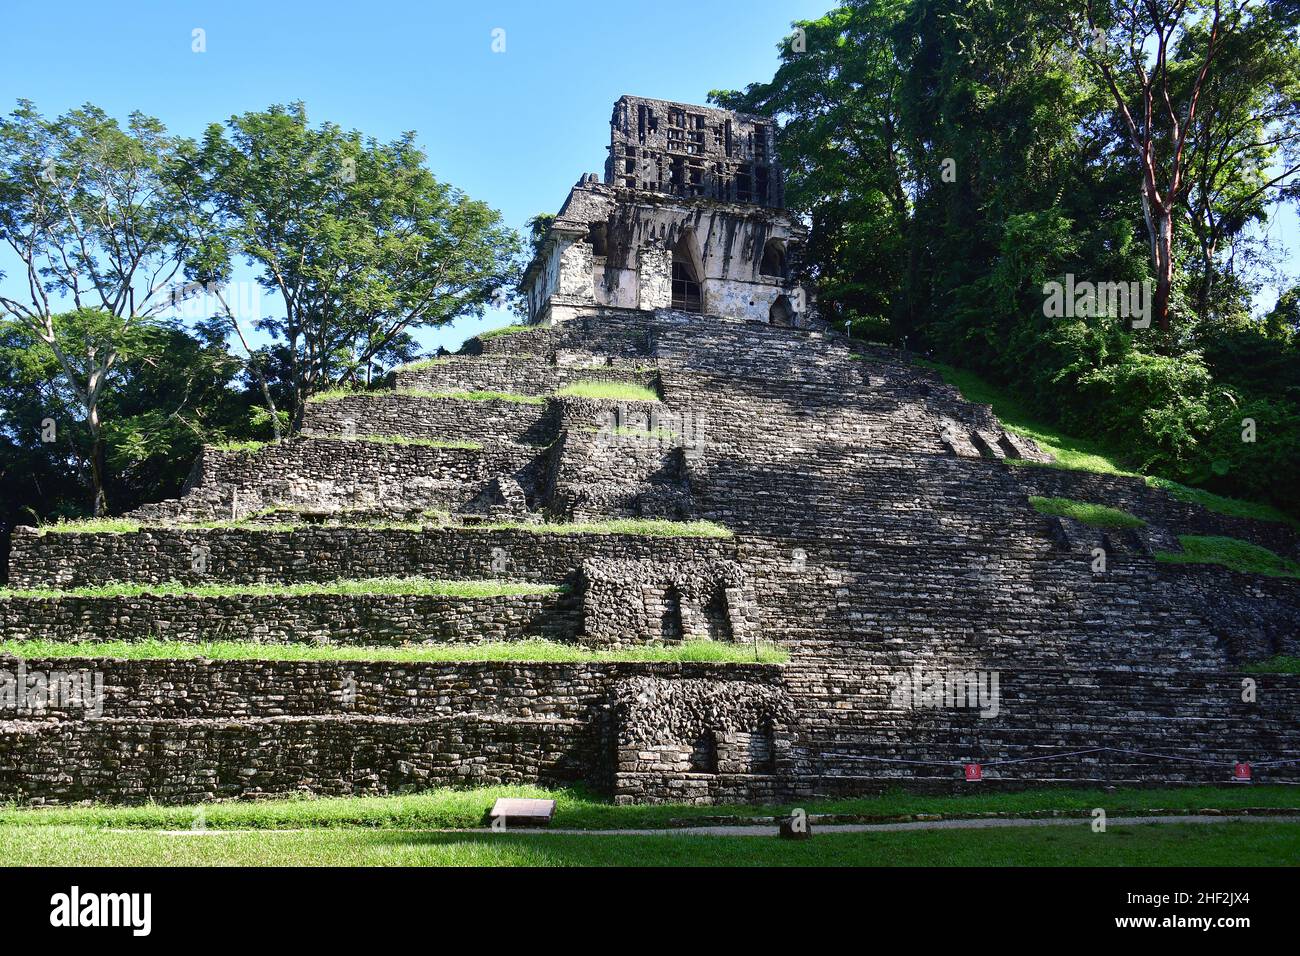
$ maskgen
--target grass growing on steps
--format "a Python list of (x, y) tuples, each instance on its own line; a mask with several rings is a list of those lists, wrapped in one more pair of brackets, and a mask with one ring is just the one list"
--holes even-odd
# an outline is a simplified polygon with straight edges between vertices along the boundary
[(419, 371), (430, 368), (448, 366), (467, 363), (496, 362), (508, 362), (520, 359), (533, 359), (539, 357), (530, 353), (512, 353), (508, 354), (484, 353), (473, 355), (454, 355), (426, 358), (395, 367), (392, 371), (396, 373), (401, 373)]
[(476, 337), (481, 340), (487, 340), (516, 334), (521, 332), (530, 331), (549, 331), (547, 327), (523, 324), (513, 324), (507, 326), (479, 333)]
[(370, 399), (379, 399), (396, 396), (408, 398), (465, 401), (501, 401), (522, 404), (540, 405), (546, 403), (544, 398), (504, 392), (479, 390), (473, 391), (439, 391), (409, 388), (364, 391), (337, 390), (320, 393), (309, 398), (308, 403), (323, 403), (353, 398)]
[(1271, 505), (1226, 497), (1201, 489), (1193, 488), (1165, 478), (1146, 477), (1147, 484), (1165, 491), (1176, 499), (1202, 507), (1209, 511), (1230, 516), (1263, 521), (1278, 522), (1300, 527), (1300, 522)]
[(144, 530), (159, 530), (163, 529), (192, 530), (243, 529), (274, 532), (285, 532), (298, 530), (304, 526), (298, 523), (259, 521), (254, 515), (245, 518), (201, 521), (188, 521), (171, 524), (159, 522), (145, 523), (132, 519), (94, 518), (63, 520), (55, 524), (38, 527), (39, 534), (77, 533), (118, 534), (136, 533)]
[(638, 662), (779, 663), (789, 659), (785, 652), (770, 645), (735, 644), (709, 641), (689, 641), (674, 645), (646, 646), (613, 650), (598, 650), (539, 639), (522, 641), (475, 644), (408, 645), (396, 646), (265, 644), (239, 641), (184, 642), (146, 638), (139, 641), (73, 642), (38, 640), (0, 642), (0, 653), (26, 659), (68, 658), (179, 659), (323, 661), (460, 662), (537, 662), (541, 663)]
[[(363, 443), (443, 448), (467, 450), (479, 450), (483, 446), (477, 442), (379, 434), (336, 435), (318, 434), (305, 436), (318, 441), (350, 441)], [(244, 442), (228, 442), (207, 446), (216, 451), (231, 453), (255, 453), (275, 443), (267, 442), (248, 441)]]
[(466, 450), (481, 450), (482, 445), (476, 442), (463, 440), (448, 440), (418, 437), (410, 437), (398, 435), (380, 435), (368, 434), (352, 436), (332, 435), (313, 435), (314, 440), (353, 442), (403, 446), (428, 447), (432, 448)]
[(1092, 527), (1107, 528), (1140, 527), (1147, 523), (1143, 520), (1123, 510), (1103, 505), (1076, 501), (1068, 499), (1031, 496), (1029, 500), (1032, 506), (1040, 513), (1074, 519)]
[(1137, 478), (1141, 478), (1150, 486), (1161, 489), (1182, 501), (1198, 505), (1211, 512), (1263, 521), (1278, 522), (1300, 527), (1300, 522), (1270, 504), (1236, 499), (1193, 488), (1165, 478), (1142, 475), (1124, 466), (1120, 453), (1098, 442), (1069, 436), (1055, 427), (1038, 420), (1021, 401), (972, 372), (929, 360), (917, 359), (915, 364), (938, 372), (945, 382), (956, 387), (967, 401), (989, 405), (1007, 430), (1032, 439), (1057, 460), (1053, 464), (1008, 460), (1013, 464), (1040, 467), (1050, 467)]
[(1282, 655), (1278, 655), (1265, 660), (1246, 664), (1241, 669), (1246, 672), (1253, 673), (1300, 674), (1300, 657)]
[[(735, 536), (730, 529), (708, 520), (676, 521), (664, 519), (615, 519), (604, 521), (535, 524), (505, 521), (468, 525), (461, 528), (448, 526), (444, 517), (429, 521), (365, 521), (348, 526), (360, 529), (404, 531), (463, 530), (468, 532), (505, 530), (541, 534), (575, 535), (580, 534), (618, 534), (651, 537), (688, 537), (727, 538)], [(197, 530), (240, 529), (277, 532), (290, 532), (312, 527), (305, 523), (259, 523), (254, 515), (247, 518), (231, 520), (147, 524), (128, 519), (77, 519), (39, 527), (39, 533), (133, 533), (145, 530)]]
[(570, 535), (574, 534), (631, 535), (651, 537), (690, 537), (729, 538), (734, 536), (734, 532), (723, 526), (708, 520), (676, 521), (664, 519), (631, 518), (589, 522), (531, 524), (511, 522), (495, 522), (472, 525), (472, 530), (512, 530), (543, 534)]
[(207, 829), (425, 829), (481, 827), (484, 814), (499, 797), (530, 797), (556, 800), (553, 827), (582, 829), (647, 828), (706, 818), (747, 820), (788, 814), (796, 806), (812, 814), (835, 814), (882, 822), (924, 814), (973, 817), (995, 812), (1021, 816), (1056, 812), (1084, 814), (1084, 829), (1094, 807), (1103, 807), (1112, 816), (1159, 810), (1177, 813), (1213, 809), (1268, 808), (1300, 810), (1300, 788), (1272, 785), (1143, 789), (1041, 789), (1016, 792), (945, 795), (911, 794), (898, 789), (871, 796), (781, 804), (700, 806), (691, 804), (615, 805), (606, 798), (578, 786), (553, 789), (524, 785), (465, 789), (439, 788), (413, 794), (378, 797), (326, 797), (292, 796), (255, 801), (233, 801), (198, 805), (78, 806), (27, 808), (0, 805), (0, 827), (74, 826), (141, 829), (189, 829), (201, 815)]
[(595, 380), (572, 382), (557, 390), (555, 395), (561, 397), (572, 397), (599, 400), (659, 402), (660, 398), (653, 389), (636, 383)]
[(1156, 560), (1167, 563), (1198, 564), (1216, 564), (1241, 572), (1277, 577), (1300, 578), (1300, 564), (1257, 545), (1231, 537), (1213, 536), (1181, 535), (1178, 540), (1184, 549), (1182, 553), (1160, 552), (1155, 555)]
[(230, 441), (212, 444), (207, 446), (216, 451), (238, 453), (253, 453), (261, 450), (273, 443), (266, 441), (249, 440), (245, 441)]
[(254, 596), (356, 595), (429, 596), (476, 598), (556, 593), (560, 586), (500, 581), (468, 580), (464, 581), (412, 577), (339, 580), (321, 583), (269, 584), (262, 583), (190, 585), (174, 582), (156, 584), (124, 582), (65, 590), (0, 588), (0, 598), (133, 597), (146, 595), (203, 597)]
[(56, 523), (38, 527), (40, 534), (61, 533), (92, 533), (121, 534), (138, 532), (143, 527), (141, 523), (132, 519), (118, 518), (61, 519)]
[(996, 416), (1009, 431), (1032, 439), (1045, 451), (1053, 455), (1056, 460), (1054, 467), (1100, 473), (1138, 477), (1137, 473), (1125, 468), (1115, 452), (1096, 442), (1069, 436), (1059, 430), (1036, 419), (1023, 402), (972, 372), (929, 360), (917, 359), (916, 364), (938, 372), (945, 382), (957, 388), (968, 402), (991, 405)]

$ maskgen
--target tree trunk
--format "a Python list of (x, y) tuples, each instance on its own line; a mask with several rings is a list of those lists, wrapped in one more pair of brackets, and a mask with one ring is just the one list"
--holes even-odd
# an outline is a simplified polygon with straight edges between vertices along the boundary
[(104, 484), (104, 442), (101, 434), (95, 428), (91, 452), (91, 463), (93, 494), (93, 513), (95, 517), (103, 517), (107, 515), (108, 509)]
[(1142, 208), (1150, 242), (1155, 284), (1153, 300), (1151, 304), (1152, 315), (1161, 331), (1167, 331), (1170, 325), (1169, 306), (1171, 295), (1173, 275), (1173, 225), (1171, 208), (1152, 193), (1156, 192), (1149, 178), (1144, 183), (1142, 197)]
[(1152, 315), (1161, 331), (1168, 331), (1170, 324), (1170, 303), (1173, 275), (1173, 227), (1171, 211), (1161, 205), (1152, 210), (1156, 228), (1154, 248), (1154, 261), (1156, 273), (1156, 284)]
[(85, 397), (86, 401), (86, 422), (91, 435), (92, 445), (90, 457), (93, 497), (93, 513), (95, 517), (105, 517), (108, 512), (104, 483), (105, 475), (105, 446), (101, 422), (98, 410), (98, 402), (105, 379), (107, 366), (93, 370), (88, 378)]
[(270, 392), (269, 386), (265, 377), (257, 367), (255, 361), (250, 361), (249, 366), (259, 386), (266, 407), (270, 415), (275, 441), (279, 442), (282, 438), (282, 431), (278, 416), (278, 411)]

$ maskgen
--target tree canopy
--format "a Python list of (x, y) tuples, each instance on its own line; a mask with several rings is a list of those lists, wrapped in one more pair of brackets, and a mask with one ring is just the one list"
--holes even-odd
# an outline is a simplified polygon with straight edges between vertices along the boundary
[[(1300, 387), (1295, 329), (1292, 291), (1269, 316), (1254, 315), (1252, 299), (1263, 282), (1290, 281), (1275, 267), (1277, 248), (1262, 228), (1278, 205), (1300, 199), (1300, 10), (1295, 3), (1196, 0), (887, 0), (847, 3), (797, 28), (779, 47), (781, 62), (772, 80), (710, 95), (720, 106), (778, 116), (789, 203), (811, 221), (807, 264), (824, 317), (859, 334), (902, 344), (977, 371), (1025, 396), (1043, 418), (1116, 445), (1138, 469), (1294, 507), (1287, 477), (1300, 462)], [(1053, 314), (1048, 289), (1122, 290), (1121, 307), (1098, 293)], [(1256, 420), (1256, 442), (1241, 441), (1245, 417)]]

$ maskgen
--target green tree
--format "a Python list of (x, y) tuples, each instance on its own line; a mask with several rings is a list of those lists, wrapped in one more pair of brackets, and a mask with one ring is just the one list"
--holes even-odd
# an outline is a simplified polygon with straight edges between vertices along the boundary
[(208, 129), (202, 147), (204, 176), (221, 231), (193, 262), (196, 275), (220, 273), (230, 256), (243, 256), (259, 270), (259, 282), (282, 301), (283, 317), (260, 320), (260, 327), (277, 340), (270, 356), (295, 428), (300, 424), (306, 400), (313, 392), (347, 383), (370, 380), (379, 363), (412, 353), (411, 331), (481, 312), (496, 290), (510, 283), (517, 265), (518, 239), (495, 210), (436, 180), (410, 132), (387, 144), (328, 123), (311, 127), (301, 103), (240, 115)]
[[(196, 337), (171, 322), (149, 319), (133, 321), (124, 336), (121, 320), (99, 310), (86, 309), (52, 316), (57, 345), (66, 355), (96, 350), (96, 340), (114, 340), (118, 357), (108, 372), (101, 399), (102, 422), (97, 432), (102, 454), (100, 480), (106, 496), (124, 509), (178, 489), (202, 443), (247, 434), (251, 396), (228, 388), (239, 366), (220, 340)], [(30, 518), (82, 514), (86, 511), (85, 488), (94, 484), (96, 437), (83, 417), (80, 392), (73, 388), (53, 347), (27, 325), (11, 320), (0, 323), (0, 483), (4, 505), (0, 518), (6, 526), (23, 515)]]
[[(32, 331), (56, 358), (67, 387), (76, 400), (91, 437), (90, 458), (95, 514), (105, 514), (103, 400), (112, 372), (125, 351), (136, 343), (136, 325), (168, 307), (170, 289), (201, 232), (198, 197), (184, 188), (193, 182), (182, 174), (193, 161), (193, 143), (169, 136), (160, 121), (135, 112), (124, 127), (90, 104), (54, 119), (43, 118), (29, 101), (20, 101), (17, 109), (0, 123), (0, 236), (22, 264), (26, 298), (0, 295), (0, 311)], [(77, 319), (60, 323), (56, 317), (70, 308)]]
[(709, 97), (724, 108), (785, 118), (778, 149), (786, 174), (787, 205), (811, 216), (810, 244), (803, 257), (811, 279), (816, 281), (827, 318), (839, 321), (856, 316), (891, 319), (898, 307), (911, 211), (908, 197), (915, 175), (899, 144), (899, 89), (902, 75), (893, 37), (908, 9), (906, 0), (840, 6), (817, 20), (796, 22), (797, 32), (779, 44), (781, 63), (771, 82), (750, 84), (744, 91), (714, 90)]

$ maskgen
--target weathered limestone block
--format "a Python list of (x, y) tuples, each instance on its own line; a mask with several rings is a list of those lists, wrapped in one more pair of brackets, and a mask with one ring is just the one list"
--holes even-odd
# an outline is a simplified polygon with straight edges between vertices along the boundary
[(637, 307), (642, 310), (651, 310), (670, 307), (671, 303), (671, 278), (672, 256), (671, 249), (661, 246), (645, 246), (640, 249), (638, 256), (638, 294)]
[(754, 633), (753, 609), (756, 602), (752, 590), (739, 563), (709, 559), (668, 562), (656, 560), (595, 560), (584, 561), (582, 572), (582, 641), (605, 646), (704, 639), (744, 642)]

